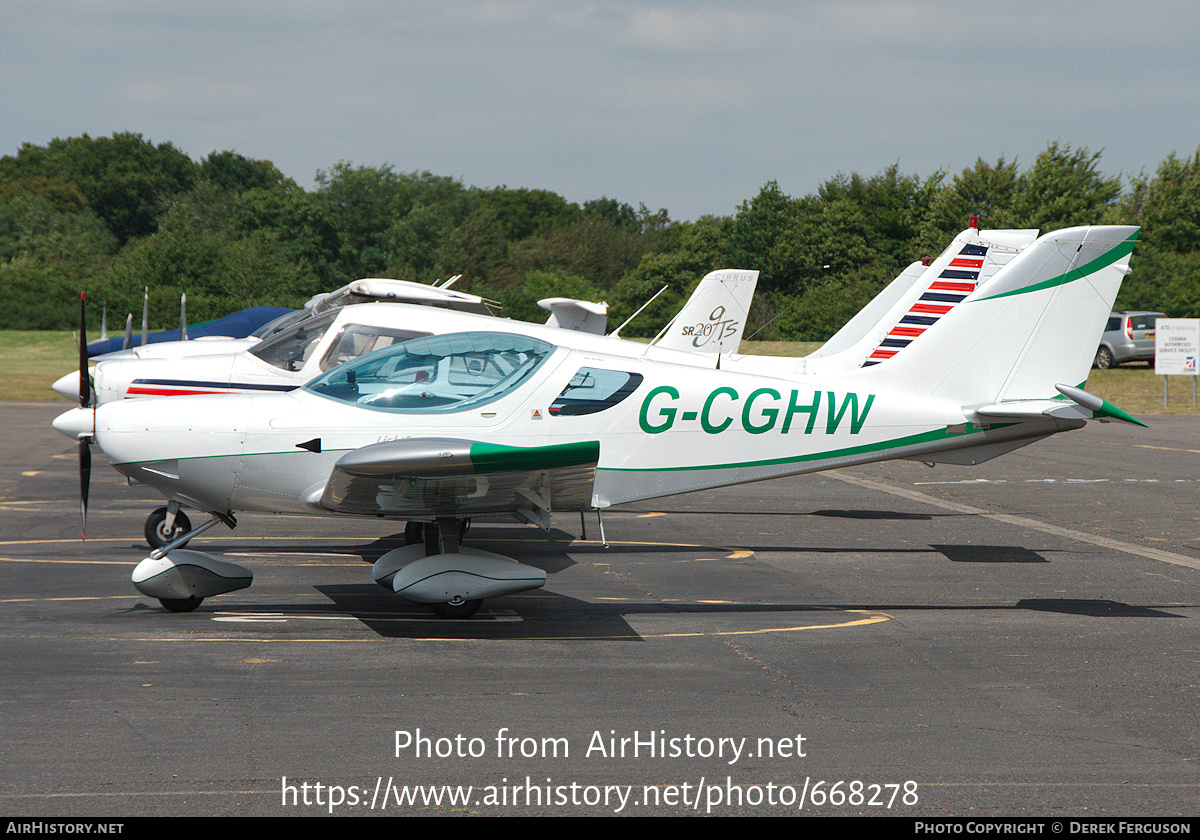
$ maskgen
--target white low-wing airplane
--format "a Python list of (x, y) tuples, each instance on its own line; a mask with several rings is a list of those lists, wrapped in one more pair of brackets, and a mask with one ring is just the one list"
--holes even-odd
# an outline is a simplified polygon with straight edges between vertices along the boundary
[(972, 465), (1097, 418), (1140, 422), (1083, 389), (1095, 346), (1125, 273), (1138, 228), (1097, 225), (1054, 231), (1027, 246), (982, 286), (968, 292), (898, 353), (876, 364), (820, 373), (787, 374), (752, 357), (726, 359), (718, 366), (699, 355), (612, 341), (578, 332), (541, 328), (512, 333), (499, 321), (491, 330), (419, 338), (355, 360), (288, 394), (118, 402), (67, 413), (55, 427), (94, 440), (120, 472), (213, 515), (214, 519), (145, 559), (133, 573), (136, 588), (174, 610), (193, 609), (202, 598), (249, 586), (251, 571), (215, 556), (176, 547), (219, 520), (231, 525), (237, 510), (395, 517), (423, 530), (423, 540), (385, 554), (374, 566), (374, 578), (410, 601), (430, 604), (439, 615), (470, 615), (483, 599), (543, 586), (544, 571), (505, 557), (459, 545), (459, 525), (469, 517), (506, 514), (547, 527), (551, 512), (589, 510), (689, 491), (895, 458)]
[[(447, 333), (498, 328), (516, 332), (542, 328), (528, 322), (501, 320), (473, 307), (482, 298), (456, 293), (450, 298), (446, 289), (393, 280), (363, 279), (310, 302), (305, 311), (314, 312), (261, 342), (242, 343), (186, 341), (148, 345), (146, 357), (126, 352), (100, 359), (90, 368), (87, 405), (134, 398), (289, 392), (338, 365), (411, 338)], [(728, 268), (704, 276), (669, 327), (682, 322), (686, 326), (665, 330), (658, 345), (708, 356), (738, 350), (759, 272)], [(607, 304), (551, 297), (538, 303), (551, 313), (546, 326), (604, 335), (607, 319)], [(151, 547), (161, 547), (191, 527), (176, 498), (149, 514), (143, 531)], [(65, 397), (80, 394), (81, 375), (78, 371), (61, 377), (52, 387)], [(214, 348), (211, 353), (186, 352), (198, 343)]]

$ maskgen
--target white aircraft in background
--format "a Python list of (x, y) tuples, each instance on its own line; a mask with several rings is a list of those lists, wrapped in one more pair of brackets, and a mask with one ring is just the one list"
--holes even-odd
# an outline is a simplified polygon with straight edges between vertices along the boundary
[(291, 393), (118, 402), (75, 409), (54, 421), (60, 431), (98, 444), (119, 472), (212, 515), (213, 519), (148, 556), (133, 573), (135, 587), (173, 611), (194, 609), (203, 598), (249, 586), (250, 569), (181, 545), (218, 522), (233, 526), (238, 510), (388, 517), (419, 523), (424, 539), (383, 555), (372, 570), (376, 581), (444, 616), (470, 616), (484, 599), (544, 586), (546, 574), (537, 567), (459, 544), (460, 524), (469, 517), (506, 515), (547, 527), (552, 512), (602, 510), (614, 504), (900, 457), (934, 463), (976, 464), (1096, 418), (1141, 422), (1084, 390), (1096, 344), (1128, 267), (1138, 228), (1091, 225), (1044, 234), (880, 364), (797, 374), (761, 357), (735, 356), (715, 364), (701, 355), (625, 343), (572, 331), (489, 322), (489, 330), (414, 339), (344, 364)]
[[(265, 339), (167, 342), (98, 357), (90, 371), (92, 399), (101, 404), (122, 398), (290, 390), (334, 367), (402, 340), (433, 334), (488, 328), (494, 319), (479, 297), (456, 292), (454, 299), (444, 297), (448, 290), (395, 280), (366, 279), (310, 301), (304, 317), (289, 316), (292, 322)], [(731, 269), (712, 272), (701, 280), (683, 308), (656, 342), (661, 346), (711, 354), (735, 352), (741, 340), (759, 272)], [(561, 298), (546, 298), (538, 304), (551, 313), (546, 325), (604, 335), (608, 304)], [(80, 392), (80, 373), (74, 370), (53, 383), (54, 391), (73, 399)], [(512, 329), (522, 329), (526, 322), (508, 322)]]
[[(454, 290), (450, 288), (462, 275), (455, 275), (447, 280), (431, 285), (409, 281), (380, 278), (367, 278), (354, 281), (331, 292), (315, 295), (301, 308), (269, 321), (244, 338), (214, 335), (188, 339), (184, 296), (181, 300), (181, 340), (148, 342), (146, 327), (148, 316), (148, 295), (143, 312), (143, 331), (140, 345), (133, 347), (132, 314), (126, 321), (124, 348), (98, 355), (93, 347), (89, 350), (93, 361), (116, 359), (176, 359), (194, 355), (209, 355), (243, 350), (304, 320), (327, 311), (351, 305), (380, 301), (410, 303), (485, 315), (494, 314), (490, 306), (498, 305), (479, 296)], [(55, 389), (72, 399), (78, 385), (69, 374), (64, 385), (56, 382)]]

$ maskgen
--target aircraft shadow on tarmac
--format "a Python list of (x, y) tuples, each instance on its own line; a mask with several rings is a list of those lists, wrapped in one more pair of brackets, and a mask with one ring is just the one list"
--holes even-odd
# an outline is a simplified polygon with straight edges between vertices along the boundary
[[(750, 629), (743, 620), (750, 615), (763, 618), (760, 629), (768, 631), (828, 624), (840, 613), (859, 618), (864, 614), (888, 614), (925, 611), (1004, 612), (1045, 612), (1096, 618), (1183, 618), (1163, 609), (1099, 599), (1022, 599), (1013, 604), (795, 603), (736, 604), (670, 603), (626, 600), (618, 603), (588, 602), (545, 590), (490, 600), (474, 618), (458, 621), (438, 619), (420, 605), (399, 603), (396, 597), (371, 584), (319, 585), (313, 588), (329, 600), (329, 606), (309, 603), (277, 604), (226, 611), (205, 604), (193, 614), (172, 617), (179, 621), (210, 620), (236, 614), (243, 621), (251, 623), (279, 621), (279, 638), (312, 632), (312, 620), (329, 629), (329, 618), (352, 618), (384, 639), (458, 639), (478, 641), (533, 640), (619, 641), (640, 642), (647, 639), (629, 623), (634, 617), (677, 617), (681, 623), (671, 628), (670, 635), (718, 635)], [(158, 608), (140, 604), (130, 612), (159, 613)], [(721, 618), (738, 618), (736, 625), (724, 625)]]
[[(246, 621), (287, 620), (296, 628), (282, 633), (304, 633), (305, 619), (352, 618), (381, 637), (403, 639), (429, 638), (479, 640), (567, 639), (586, 641), (644, 641), (642, 634), (629, 623), (633, 617), (672, 616), (694, 620), (694, 629), (685, 632), (720, 634), (728, 628), (719, 621), (723, 617), (763, 616), (765, 629), (806, 624), (815, 616), (829, 617), (837, 613), (882, 613), (931, 610), (1035, 611), (1104, 618), (1169, 618), (1178, 616), (1159, 609), (1104, 600), (1064, 599), (1022, 599), (1013, 604), (907, 604), (885, 603), (828, 604), (796, 603), (677, 603), (638, 600), (586, 601), (554, 592), (552, 588), (488, 600), (475, 618), (457, 622), (437, 618), (422, 605), (409, 603), (369, 581), (349, 584), (313, 584), (313, 588), (329, 600), (329, 604), (298, 603), (229, 608)], [(520, 542), (522, 557), (553, 575), (577, 564), (569, 554), (604, 554), (599, 543), (583, 543), (566, 531), (487, 527), (486, 523), (473, 529), (472, 542), (486, 548), (502, 542)], [(955, 563), (1049, 563), (1040, 553), (1019, 546), (939, 544), (905, 549), (790, 545), (743, 545), (755, 552), (838, 554), (929, 554), (931, 549)], [(357, 555), (366, 566), (388, 551), (405, 543), (402, 533), (356, 544), (294, 543), (271, 546), (271, 554), (300, 556), (327, 553)], [(620, 547), (642, 554), (696, 554), (697, 545), (622, 543)], [(193, 616), (214, 618), (226, 612), (216, 600), (204, 604)], [(139, 604), (132, 612), (158, 612), (157, 608)], [(262, 545), (246, 545), (244, 551), (262, 551)], [(223, 550), (238, 550), (238, 546), (225, 544)], [(887, 514), (908, 519), (908, 514)]]

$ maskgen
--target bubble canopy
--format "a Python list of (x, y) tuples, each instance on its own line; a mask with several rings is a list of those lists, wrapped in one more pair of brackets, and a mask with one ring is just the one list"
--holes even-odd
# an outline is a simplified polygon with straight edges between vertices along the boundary
[(478, 407), (498, 400), (523, 383), (556, 349), (555, 345), (527, 336), (494, 332), (473, 332), (417, 338), (376, 352), (334, 369), (305, 385), (304, 389), (320, 396), (371, 409), (404, 413), (450, 413)]

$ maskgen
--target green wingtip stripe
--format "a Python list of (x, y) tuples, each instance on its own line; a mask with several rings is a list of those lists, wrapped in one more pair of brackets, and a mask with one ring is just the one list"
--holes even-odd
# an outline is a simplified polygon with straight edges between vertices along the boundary
[(599, 460), (600, 441), (581, 441), (576, 442), (535, 447), (517, 447), (476, 442), (470, 446), (470, 459), (477, 473), (486, 473), (531, 470), (538, 470), (594, 464)]
[(1051, 288), (1080, 279), (1114, 263), (1126, 255), (1131, 254), (1140, 231), (1139, 228), (1125, 240), (1112, 248), (1099, 257), (1085, 264), (1058, 276), (1024, 288), (1017, 289), (978, 299), (980, 301), (992, 300)]
[(1107, 401), (1103, 401), (1103, 405), (1099, 411), (1093, 412), (1096, 417), (1105, 416), (1131, 423), (1142, 427), (1149, 428), (1148, 424), (1141, 421)]

